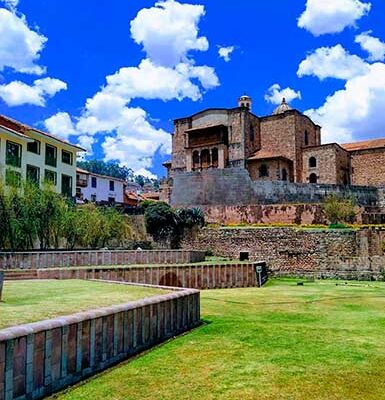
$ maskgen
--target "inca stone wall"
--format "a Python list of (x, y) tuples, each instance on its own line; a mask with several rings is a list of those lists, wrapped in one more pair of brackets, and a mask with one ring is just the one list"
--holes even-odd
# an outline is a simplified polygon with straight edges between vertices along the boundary
[(285, 228), (242, 228), (236, 229), (228, 228), (212, 229), (206, 228), (194, 239), (185, 240), (184, 248), (191, 248), (200, 249), (205, 251), (210, 250), (217, 256), (225, 256), (234, 259), (239, 258), (241, 252), (249, 252), (250, 260), (255, 261), (266, 261), (270, 271), (279, 274), (293, 274), (306, 273), (329, 277), (335, 276), (357, 278), (382, 278), (385, 267), (385, 259), (382, 249), (382, 244), (385, 239), (385, 230), (309, 230)]
[(140, 352), (197, 326), (200, 320), (200, 291), (189, 289), (176, 291), (172, 293), (149, 298), (143, 300), (81, 313), (66, 317), (0, 330), (0, 400), (25, 399), (40, 399), (90, 376)]
[(319, 203), (328, 195), (335, 193), (348, 197), (353, 197), (361, 205), (377, 205), (379, 193), (376, 188), (360, 186), (347, 186), (316, 184), (304, 184), (284, 182), (252, 182), (246, 169), (236, 168), (221, 169), (216, 169), (199, 172), (182, 173), (174, 175), (174, 186), (171, 197), (171, 205), (176, 206), (188, 206), (229, 205), (234, 206), (264, 204)]
[(109, 251), (103, 250), (97, 251), (93, 250), (89, 251), (63, 251), (41, 252), (6, 252), (0, 253), (0, 269), (32, 269), (41, 268), (64, 267), (107, 265), (164, 264), (170, 264), (191, 263), (200, 262), (205, 260), (205, 254), (201, 252), (197, 251), (161, 250), (147, 251), (148, 250), (134, 251), (115, 250)]

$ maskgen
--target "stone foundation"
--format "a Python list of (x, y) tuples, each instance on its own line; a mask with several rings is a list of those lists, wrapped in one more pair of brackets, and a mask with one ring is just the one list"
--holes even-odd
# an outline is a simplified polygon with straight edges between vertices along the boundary
[(382, 248), (382, 244), (385, 240), (385, 230), (377, 229), (355, 230), (329, 230), (325, 229), (311, 230), (288, 228), (228, 228), (213, 229), (206, 228), (201, 231), (195, 239), (186, 240), (183, 245), (185, 249), (192, 248), (204, 251), (211, 250), (216, 256), (224, 256), (234, 259), (239, 258), (241, 252), (248, 252), (251, 260), (266, 261), (269, 271), (273, 274), (293, 275), (306, 273), (319, 276), (352, 278), (383, 279), (385, 268), (385, 259)]

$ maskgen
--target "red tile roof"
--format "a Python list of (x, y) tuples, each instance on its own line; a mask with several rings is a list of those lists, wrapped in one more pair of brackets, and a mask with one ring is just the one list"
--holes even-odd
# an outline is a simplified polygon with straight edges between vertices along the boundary
[(287, 159), (287, 157), (271, 152), (263, 150), (258, 150), (260, 151), (255, 152), (252, 156), (247, 159), (250, 160), (257, 160), (272, 159), (276, 159), (278, 158), (283, 159)]
[(372, 149), (385, 148), (385, 138), (379, 138), (381, 139), (376, 139), (370, 140), (351, 143), (341, 144), (341, 147), (348, 151), (352, 151), (367, 150)]

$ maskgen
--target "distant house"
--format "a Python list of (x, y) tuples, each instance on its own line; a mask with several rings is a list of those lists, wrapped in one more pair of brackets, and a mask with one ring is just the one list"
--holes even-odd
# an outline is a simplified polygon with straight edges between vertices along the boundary
[(76, 181), (76, 197), (79, 202), (89, 202), (111, 204), (124, 204), (125, 181), (117, 178), (93, 173), (79, 168), (77, 168)]
[(76, 163), (77, 153), (86, 150), (60, 139), (59, 138), (2, 115), (0, 115), (0, 181), (5, 181), (6, 185), (28, 180), (33, 182), (41, 186), (43, 182), (48, 181), (52, 183), (58, 193), (71, 197), (75, 196)]

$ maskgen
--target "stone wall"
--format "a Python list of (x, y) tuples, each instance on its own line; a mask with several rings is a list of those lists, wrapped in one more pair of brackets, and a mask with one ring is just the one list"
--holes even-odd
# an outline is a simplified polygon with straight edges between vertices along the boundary
[(2, 299), (3, 284), (4, 282), (4, 272), (0, 271), (0, 303)]
[(172, 206), (187, 206), (226, 205), (236, 206), (262, 204), (319, 203), (326, 197), (333, 193), (355, 198), (359, 205), (377, 205), (379, 194), (377, 188), (361, 186), (348, 186), (313, 184), (304, 184), (284, 182), (252, 182), (246, 169), (229, 168), (222, 170), (216, 169), (198, 172), (174, 174), (174, 187), (172, 191), (171, 202)]
[(99, 265), (160, 264), (170, 264), (191, 263), (200, 262), (205, 260), (205, 254), (198, 251), (161, 250), (149, 251), (126, 251), (115, 250), (111, 251), (102, 250), (98, 251), (63, 251), (41, 252), (6, 252), (0, 253), (0, 269), (30, 269), (60, 267), (92, 266)]
[(383, 148), (379, 149), (374, 149), (363, 151), (359, 151), (351, 152), (352, 176), (352, 184), (357, 185), (362, 185), (385, 186), (385, 152)]
[[(132, 282), (144, 284), (201, 289), (216, 289), (248, 287), (254, 287), (258, 285), (255, 263), (238, 263), (234, 263), (193, 266), (194, 265), (178, 266), (140, 267), (95, 268), (49, 269), (37, 270), (37, 279), (98, 279), (125, 282)], [(264, 271), (264, 280), (267, 279), (267, 275)]]
[(200, 320), (200, 297), (198, 291), (189, 289), (149, 298), (143, 300), (77, 314), (66, 317), (0, 330), (0, 400), (23, 399), (40, 399), (90, 376), (140, 352), (197, 326)]
[(359, 278), (363, 277), (381, 279), (385, 268), (385, 259), (382, 249), (382, 244), (385, 239), (385, 230), (374, 229), (362, 230), (310, 230), (286, 228), (266, 228), (212, 229), (206, 228), (194, 239), (186, 240), (183, 248), (191, 248), (200, 249), (205, 251), (210, 250), (217, 256), (225, 256), (234, 259), (239, 258), (240, 252), (249, 252), (250, 261), (266, 261), (269, 271), (276, 274), (292, 274), (305, 273), (321, 276), (335, 277), (334, 276)]

